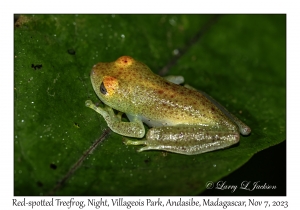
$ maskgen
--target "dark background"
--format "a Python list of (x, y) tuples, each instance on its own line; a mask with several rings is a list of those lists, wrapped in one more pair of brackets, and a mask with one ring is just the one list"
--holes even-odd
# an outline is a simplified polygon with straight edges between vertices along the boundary
[(257, 153), (243, 166), (226, 177), (223, 178), (222, 181), (226, 181), (226, 185), (238, 185), (238, 188), (243, 181), (251, 181), (251, 183), (259, 181), (259, 185), (268, 184), (272, 186), (276, 185), (276, 189), (265, 189), (249, 191), (241, 189), (238, 189), (233, 192), (231, 190), (209, 189), (204, 191), (200, 196), (286, 196), (286, 141)]

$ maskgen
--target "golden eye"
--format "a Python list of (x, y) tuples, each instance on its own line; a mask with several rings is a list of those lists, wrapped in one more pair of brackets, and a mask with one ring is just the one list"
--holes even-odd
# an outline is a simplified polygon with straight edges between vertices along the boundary
[(105, 87), (103, 81), (100, 86), (100, 92), (105, 95), (107, 94), (107, 91)]

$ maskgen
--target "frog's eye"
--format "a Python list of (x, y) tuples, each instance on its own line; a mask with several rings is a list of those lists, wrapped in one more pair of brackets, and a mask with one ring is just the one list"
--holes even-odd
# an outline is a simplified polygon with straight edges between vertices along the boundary
[(100, 86), (100, 91), (103, 95), (107, 96), (111, 96), (114, 95), (115, 92), (118, 88), (118, 80), (116, 78), (109, 76), (105, 76), (104, 75), (103, 80)]
[(107, 94), (107, 91), (105, 87), (103, 81), (100, 86), (100, 92), (105, 95)]

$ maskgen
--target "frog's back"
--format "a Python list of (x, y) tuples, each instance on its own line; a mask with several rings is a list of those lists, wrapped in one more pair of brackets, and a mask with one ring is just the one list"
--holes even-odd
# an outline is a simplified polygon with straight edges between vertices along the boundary
[(94, 66), (91, 76), (94, 88), (100, 98), (103, 95), (98, 91), (104, 77), (111, 79), (105, 84), (110, 92), (109, 97), (102, 97), (105, 103), (110, 106), (129, 115), (140, 115), (143, 121), (151, 126), (171, 126), (184, 124), (188, 125), (203, 124), (207, 125), (218, 124), (229, 124), (229, 120), (212, 102), (199, 92), (170, 82), (155, 74), (144, 64), (135, 60), (128, 56), (122, 56), (114, 62), (108, 63), (100, 63)]
[[(155, 126), (180, 125), (184, 124), (188, 125), (201, 124), (215, 124), (216, 122), (220, 124), (228, 124), (230, 120), (208, 99), (201, 93), (196, 90), (191, 89), (167, 81), (160, 77), (160, 79), (154, 77), (155, 85), (151, 81), (147, 84), (138, 84), (135, 89), (139, 91), (140, 96), (139, 101), (141, 108), (139, 112), (143, 118), (143, 121), (151, 126)], [(139, 87), (144, 85), (148, 88)]]

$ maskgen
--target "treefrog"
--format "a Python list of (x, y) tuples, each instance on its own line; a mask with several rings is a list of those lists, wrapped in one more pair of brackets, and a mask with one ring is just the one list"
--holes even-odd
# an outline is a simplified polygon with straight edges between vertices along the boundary
[[(98, 107), (89, 100), (86, 101), (86, 106), (101, 114), (111, 130), (123, 136), (138, 138), (144, 138), (140, 140), (132, 140), (125, 138), (124, 143), (127, 145), (146, 145), (138, 150), (139, 152), (149, 150), (161, 150), (188, 155), (194, 155), (228, 147), (239, 142), (240, 134), (245, 135), (250, 134), (251, 129), (228, 111), (211, 97), (205, 93), (197, 90), (188, 85), (183, 86), (184, 78), (181, 76), (168, 76), (164, 78), (155, 74), (144, 64), (136, 60), (129, 56), (122, 56), (113, 62), (103, 63), (99, 63), (93, 66), (90, 75), (92, 85), (97, 95), (104, 104), (104, 107)], [(129, 122), (122, 121), (122, 114), (124, 113), (128, 116)], [(143, 123), (147, 124), (150, 128), (145, 136), (145, 128)], [(115, 115), (114, 109), (120, 112)]]

